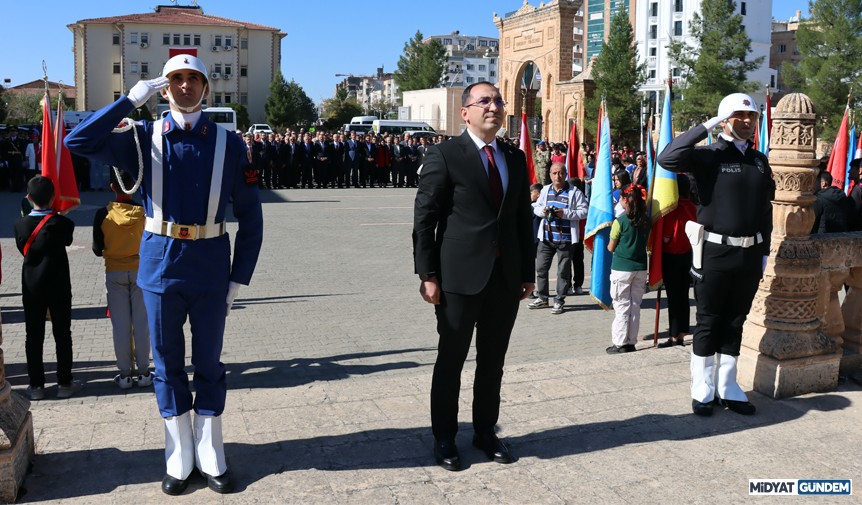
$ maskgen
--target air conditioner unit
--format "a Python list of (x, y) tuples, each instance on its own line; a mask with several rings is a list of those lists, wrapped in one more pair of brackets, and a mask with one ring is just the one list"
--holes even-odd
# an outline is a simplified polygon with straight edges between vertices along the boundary
[(146, 42), (141, 42), (140, 44), (140, 48), (144, 49), (148, 47), (148, 43)]
[(219, 72), (212, 72), (210, 75), (211, 78), (215, 80), (220, 78), (221, 76)]
[(223, 77), (223, 79), (227, 80), (231, 79), (232, 74), (225, 73), (222, 77)]
[(231, 51), (233, 48), (233, 46), (231, 45), (226, 45), (225, 47), (224, 45), (224, 50), (227, 51)]
[(148, 73), (146, 72), (141, 72), (140, 75), (141, 79), (144, 79), (148, 77)]
[(218, 52), (219, 50), (219, 46), (214, 46), (216, 45), (212, 46), (211, 50), (214, 52)]

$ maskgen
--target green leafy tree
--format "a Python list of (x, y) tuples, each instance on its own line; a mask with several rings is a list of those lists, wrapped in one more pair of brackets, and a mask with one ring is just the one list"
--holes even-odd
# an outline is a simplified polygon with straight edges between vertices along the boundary
[(322, 108), (323, 116), (329, 125), (335, 125), (330, 127), (339, 127), (344, 124), (349, 122), (352, 117), (362, 115), (363, 111), (362, 105), (354, 98), (348, 96), (348, 91), (344, 88), (338, 88), (334, 97), (323, 101)]
[(0, 86), (0, 122), (4, 122), (7, 116), (7, 110), (6, 99), (5, 97), (9, 95), (6, 93), (6, 89), (2, 86)]
[(757, 90), (762, 84), (747, 81), (747, 73), (757, 68), (764, 58), (750, 59), (751, 41), (744, 28), (741, 15), (737, 13), (736, 3), (732, 0), (701, 0), (702, 15), (695, 13), (690, 26), (691, 35), (696, 41), (696, 48), (682, 41), (672, 41), (669, 48), (669, 56), (679, 70), (683, 81), (673, 92), (682, 99), (674, 104), (675, 123), (683, 128), (715, 115), (719, 102), (728, 94), (739, 92), (751, 92)]
[(244, 132), (247, 131), (250, 126), (250, 120), (247, 108), (243, 105), (237, 102), (233, 102), (227, 105), (235, 111), (236, 117), (237, 127), (239, 130)]
[(300, 85), (293, 80), (287, 83), (279, 70), (269, 87), (269, 97), (265, 105), (266, 120), (272, 127), (281, 128), (294, 125), (308, 125), (316, 119), (316, 110), (312, 101), (306, 94)]
[[(40, 93), (5, 93), (7, 112), (6, 121), (11, 124), (39, 124), (42, 120), (42, 100), (44, 95)], [(64, 97), (64, 110), (74, 110), (74, 101)], [(58, 95), (52, 92), (51, 99), (52, 111), (57, 111)]]
[(637, 48), (634, 42), (634, 32), (629, 20), (628, 10), (623, 7), (612, 17), (609, 35), (593, 65), (592, 74), (596, 87), (594, 94), (585, 101), (587, 117), (585, 128), (594, 135), (597, 124), (597, 118), (601, 97), (605, 98), (614, 141), (619, 144), (637, 144), (640, 133), (640, 97), (637, 90), (645, 81), (645, 64), (638, 64)]
[(787, 89), (807, 94), (813, 102), (819, 119), (818, 136), (831, 143), (834, 139), (842, 118), (848, 95), (852, 91), (854, 95), (851, 108), (862, 109), (862, 68), (860, 64), (862, 52), (862, 3), (858, 0), (817, 0), (811, 2), (812, 18), (801, 23), (797, 31), (797, 47), (802, 56), (802, 62), (795, 67), (786, 63), (782, 69)]
[(399, 58), (395, 75), (395, 79), (401, 91), (407, 91), (440, 87), (442, 83), (447, 60), (445, 48), (438, 39), (433, 39), (424, 44), (422, 32), (417, 31), (413, 38), (405, 43), (403, 53)]
[(374, 98), (369, 105), (365, 112), (368, 115), (372, 115), (386, 120), (392, 113), (397, 113), (397, 102), (390, 101), (382, 98)]

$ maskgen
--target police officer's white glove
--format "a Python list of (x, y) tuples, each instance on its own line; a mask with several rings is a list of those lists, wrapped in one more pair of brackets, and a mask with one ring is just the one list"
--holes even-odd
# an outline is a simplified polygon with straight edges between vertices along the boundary
[(732, 112), (724, 117), (717, 116), (710, 119), (704, 122), (703, 125), (707, 131), (710, 131), (720, 124), (722, 122), (727, 120), (732, 114)]
[(149, 80), (141, 80), (136, 83), (129, 92), (127, 96), (136, 108), (140, 107), (145, 104), (147, 100), (160, 90), (167, 87), (169, 83), (168, 79), (162, 76)]
[(238, 294), (241, 284), (237, 283), (233, 281), (230, 281), (226, 298), (226, 303), (227, 307), (226, 314), (227, 316), (229, 314), (233, 304)]

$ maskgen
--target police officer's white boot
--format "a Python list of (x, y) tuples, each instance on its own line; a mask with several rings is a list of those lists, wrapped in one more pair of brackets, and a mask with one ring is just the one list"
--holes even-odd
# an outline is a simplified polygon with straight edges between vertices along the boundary
[(165, 418), (165, 447), (166, 473), (162, 483), (162, 491), (170, 495), (179, 495), (186, 489), (187, 479), (194, 468), (195, 454), (195, 447), (191, 416), (189, 411), (181, 415)]
[(714, 368), (715, 358), (713, 355), (705, 357), (699, 356), (692, 352), (690, 365), (691, 373), (691, 385), (692, 407), (694, 414), (702, 416), (711, 416), (713, 411), (712, 405), (715, 395)]
[(747, 397), (737, 382), (737, 357), (724, 354), (716, 354), (716, 358), (718, 363), (717, 397), (720, 405), (724, 406), (733, 411), (745, 415), (751, 415), (755, 413), (756, 408), (748, 401)]
[(201, 474), (207, 478), (209, 488), (219, 493), (230, 493), (234, 488), (228, 470), (224, 454), (221, 417), (196, 414), (194, 421), (195, 455), (195, 463)]

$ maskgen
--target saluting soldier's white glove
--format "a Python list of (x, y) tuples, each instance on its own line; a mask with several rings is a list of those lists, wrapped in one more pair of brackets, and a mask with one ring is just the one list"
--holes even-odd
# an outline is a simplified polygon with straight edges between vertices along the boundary
[(229, 314), (233, 304), (238, 294), (241, 284), (237, 283), (233, 281), (230, 281), (226, 298), (226, 303), (227, 307), (226, 314), (227, 316)]
[(703, 125), (707, 131), (710, 131), (722, 122), (727, 120), (734, 113), (732, 112), (724, 117), (716, 116), (704, 122)]
[(145, 104), (147, 100), (160, 90), (167, 87), (169, 83), (168, 78), (161, 76), (154, 79), (148, 80), (141, 80), (137, 82), (129, 92), (127, 96), (137, 109), (138, 108)]

